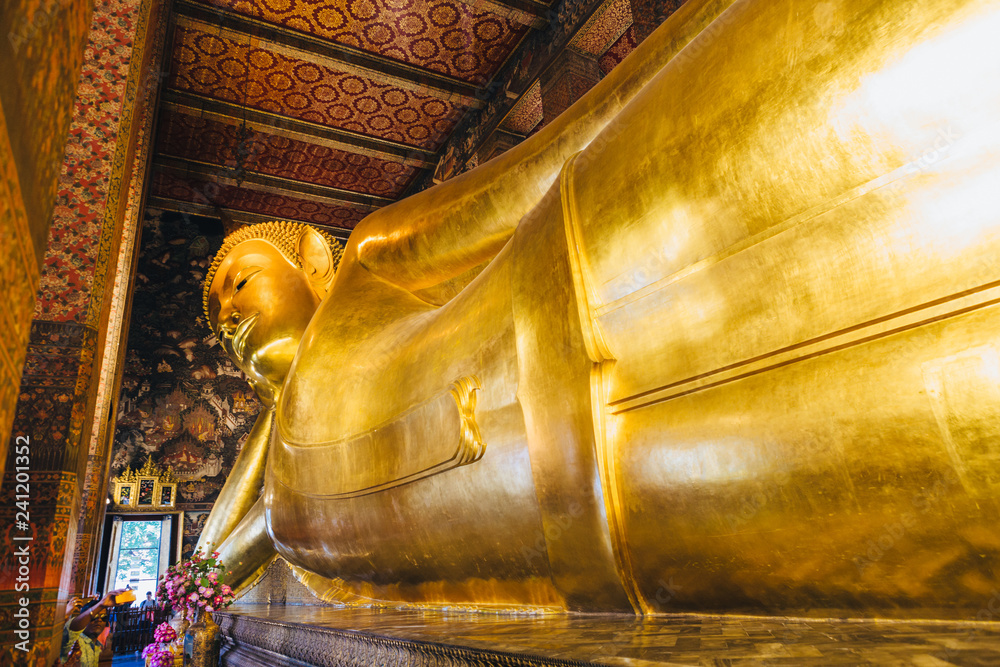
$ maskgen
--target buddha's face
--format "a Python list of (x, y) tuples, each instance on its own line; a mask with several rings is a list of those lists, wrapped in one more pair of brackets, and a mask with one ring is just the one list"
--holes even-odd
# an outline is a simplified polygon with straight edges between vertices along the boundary
[(227, 352), (241, 370), (248, 375), (257, 392), (266, 402), (272, 400), (284, 381), (305, 329), (321, 300), (311, 288), (304, 271), (294, 265), (272, 244), (264, 240), (254, 239), (237, 244), (223, 259), (209, 289), (209, 314), (212, 327)]

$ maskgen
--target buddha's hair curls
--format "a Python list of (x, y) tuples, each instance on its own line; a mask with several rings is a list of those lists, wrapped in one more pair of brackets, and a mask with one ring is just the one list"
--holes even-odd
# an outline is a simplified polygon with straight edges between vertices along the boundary
[[(242, 227), (227, 236), (220, 249), (215, 255), (205, 277), (203, 285), (203, 306), (206, 319), (211, 329), (209, 310), (209, 291), (213, 280), (224, 258), (234, 247), (245, 241), (258, 239), (268, 242), (281, 252), (284, 257), (296, 267), (302, 268), (297, 248), (297, 240), (307, 225), (301, 223), (286, 221), (271, 221)], [(343, 254), (343, 244), (328, 233), (321, 230), (316, 230), (328, 243), (333, 257), (334, 269), (338, 267)]]

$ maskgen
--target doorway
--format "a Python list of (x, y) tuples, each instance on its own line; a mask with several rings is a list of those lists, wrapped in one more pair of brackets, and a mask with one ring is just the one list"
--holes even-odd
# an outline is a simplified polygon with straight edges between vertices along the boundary
[(133, 517), (113, 516), (110, 525), (109, 556), (103, 590), (108, 591), (128, 586), (136, 591), (135, 607), (144, 600), (146, 591), (155, 593), (159, 578), (171, 563), (176, 541), (174, 530), (177, 518), (173, 515), (148, 515)]

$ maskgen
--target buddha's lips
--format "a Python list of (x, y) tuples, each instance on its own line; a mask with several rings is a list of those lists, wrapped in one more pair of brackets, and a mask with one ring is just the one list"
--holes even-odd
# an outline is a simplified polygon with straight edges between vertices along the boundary
[(243, 361), (246, 340), (249, 333), (257, 321), (260, 314), (256, 313), (243, 320), (238, 326), (233, 337), (233, 350), (239, 362)]

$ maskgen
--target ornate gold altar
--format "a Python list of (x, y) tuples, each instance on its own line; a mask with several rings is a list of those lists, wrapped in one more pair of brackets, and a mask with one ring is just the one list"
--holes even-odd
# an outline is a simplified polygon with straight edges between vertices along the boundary
[(831, 6), (841, 31), (826, 31), (805, 2), (691, 0), (582, 100), (527, 141), (477, 169), (375, 213), (358, 225), (341, 256), (317, 232), (289, 225), (254, 226), (227, 243), (206, 279), (206, 306), (214, 331), (267, 405), (211, 517), (202, 541), (217, 543), (239, 582), (250, 584), (277, 554), (323, 599), (351, 604), (510, 610), (657, 613), (680, 611), (962, 617), (976, 614), (998, 585), (1000, 421), (999, 273), (1000, 86), (1000, 3), (993, 0), (844, 0)]
[(114, 511), (119, 512), (137, 511), (142, 512), (172, 510), (176, 507), (177, 481), (171, 467), (163, 469), (152, 462), (151, 457), (147, 457), (145, 464), (139, 469), (134, 470), (129, 468), (116, 477), (112, 478)]

